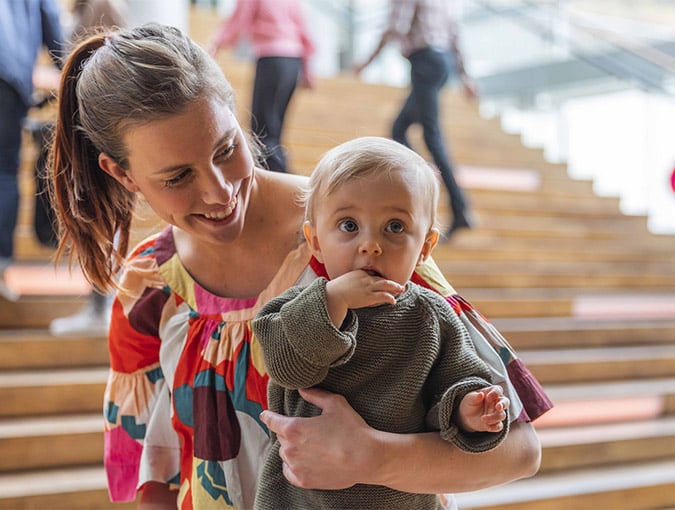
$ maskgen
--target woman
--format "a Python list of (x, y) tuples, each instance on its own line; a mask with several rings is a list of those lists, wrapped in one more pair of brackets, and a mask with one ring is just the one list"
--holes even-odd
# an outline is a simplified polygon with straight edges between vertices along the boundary
[[(304, 213), (297, 199), (306, 178), (259, 169), (235, 116), (233, 91), (215, 62), (197, 45), (174, 28), (150, 24), (138, 28), (94, 36), (77, 46), (64, 66), (59, 93), (59, 112), (53, 151), (53, 192), (61, 228), (59, 256), (67, 250), (77, 259), (89, 281), (103, 289), (118, 286), (109, 335), (111, 373), (105, 395), (105, 459), (111, 498), (116, 501), (133, 500), (140, 489), (140, 504), (184, 508), (251, 507), (258, 473), (269, 447), (268, 428), (277, 434), (286, 478), (300, 487), (330, 489), (368, 482), (407, 491), (439, 493), (471, 490), (532, 475), (538, 468), (541, 448), (529, 423), (514, 423), (504, 445), (478, 458), (443, 443), (436, 433), (413, 435), (388, 434), (370, 428), (341, 397), (310, 389), (302, 396), (324, 410), (321, 416), (307, 419), (284, 417), (265, 411), (267, 378), (257, 339), (250, 333), (250, 321), (264, 303), (290, 286), (316, 278), (318, 270), (300, 236)], [(149, 205), (169, 226), (134, 249), (125, 262), (132, 214), (137, 194), (142, 194)], [(443, 278), (432, 263), (421, 276), (442, 291)], [(546, 405), (527, 408), (537, 416)], [(114, 278), (121, 267), (124, 273), (118, 285)]]

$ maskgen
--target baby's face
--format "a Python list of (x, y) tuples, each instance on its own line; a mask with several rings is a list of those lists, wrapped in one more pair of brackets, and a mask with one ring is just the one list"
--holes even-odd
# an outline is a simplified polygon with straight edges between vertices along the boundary
[(424, 197), (414, 177), (403, 173), (384, 173), (353, 180), (340, 186), (335, 190), (317, 201), (312, 232), (316, 242), (310, 242), (315, 248), (315, 255), (324, 264), (331, 279), (354, 270), (362, 269), (404, 285), (410, 278), (417, 264), (428, 256), (436, 241), (431, 231), (429, 208), (430, 197)]

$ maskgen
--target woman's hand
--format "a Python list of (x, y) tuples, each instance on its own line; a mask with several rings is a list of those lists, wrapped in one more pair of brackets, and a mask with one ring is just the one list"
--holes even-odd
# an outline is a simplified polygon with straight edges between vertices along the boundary
[(280, 453), (283, 463), (283, 473), (290, 483), (296, 486), (309, 489), (343, 489), (363, 481), (363, 470), (368, 469), (368, 460), (376, 442), (372, 439), (378, 432), (368, 426), (365, 422), (352, 408), (343, 396), (315, 388), (298, 391), (304, 399), (322, 409), (321, 416), (306, 418), (287, 417), (270, 411), (264, 411), (261, 416), (262, 421), (275, 433), (280, 444)]

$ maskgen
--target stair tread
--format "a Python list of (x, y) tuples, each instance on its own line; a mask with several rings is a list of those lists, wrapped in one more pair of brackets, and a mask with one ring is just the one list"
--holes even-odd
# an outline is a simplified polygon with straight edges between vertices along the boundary
[(605, 443), (644, 437), (665, 437), (672, 436), (675, 441), (675, 416), (647, 420), (629, 421), (614, 423), (609, 423), (585, 425), (570, 425), (563, 427), (554, 427), (538, 429), (537, 432), (543, 448), (562, 447), (569, 445), (580, 445), (598, 443)]
[(505, 504), (578, 495), (647, 486), (669, 485), (675, 483), (675, 459), (665, 461), (633, 463), (624, 465), (605, 466), (596, 468), (575, 470), (571, 472), (563, 472), (540, 474), (528, 479), (520, 480), (498, 487), (454, 495), (459, 507), (463, 509), (484, 506)]
[(7, 440), (13, 438), (26, 437), (80, 434), (80, 433), (103, 432), (103, 415), (101, 411), (101, 414), (85, 414), (29, 418), (24, 417), (5, 419), (0, 420), (0, 440)]
[(601, 318), (592, 320), (572, 317), (533, 317), (531, 318), (500, 318), (492, 321), (493, 325), (503, 333), (507, 332), (528, 331), (567, 331), (574, 332), (592, 330), (619, 329), (623, 330), (636, 329), (661, 329), (670, 330), (675, 328), (675, 319), (669, 317), (649, 318), (628, 319), (621, 317), (615, 317)]
[(610, 349), (604, 348), (574, 348), (518, 351), (519, 355), (527, 365), (534, 365), (542, 363), (569, 364), (603, 361), (609, 362), (630, 361), (641, 361), (655, 359), (671, 358), (675, 360), (675, 345), (642, 345), (640, 346), (617, 346)]
[(42, 494), (53, 494), (94, 490), (107, 490), (107, 484), (105, 472), (103, 466), (96, 465), (94, 466), (76, 467), (40, 470), (30, 472), (14, 473), (0, 473), (0, 501), (5, 498), (28, 496)]
[(106, 383), (109, 373), (109, 369), (106, 365), (102, 367), (97, 367), (70, 369), (41, 370), (24, 370), (12, 372), (0, 372), (0, 388), (36, 386), (39, 387), (53, 385)]
[(632, 397), (661, 395), (666, 394), (675, 395), (675, 375), (674, 377), (637, 380), (625, 381), (627, 380), (610, 381), (576, 384), (552, 384), (545, 387), (547, 393), (553, 402), (558, 403), (566, 401), (575, 401), (628, 398)]

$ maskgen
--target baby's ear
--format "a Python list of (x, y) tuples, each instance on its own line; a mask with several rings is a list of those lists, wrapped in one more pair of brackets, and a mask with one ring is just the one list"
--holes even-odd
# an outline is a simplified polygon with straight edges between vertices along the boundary
[(319, 262), (323, 263), (323, 259), (318, 239), (314, 225), (308, 220), (303, 223), (303, 230), (304, 236), (313, 255)]
[(427, 234), (425, 238), (424, 243), (420, 252), (418, 261), (418, 265), (423, 263), (431, 254), (431, 253), (437, 244), (440, 238), (440, 234), (439, 230), (435, 228), (431, 228)]

